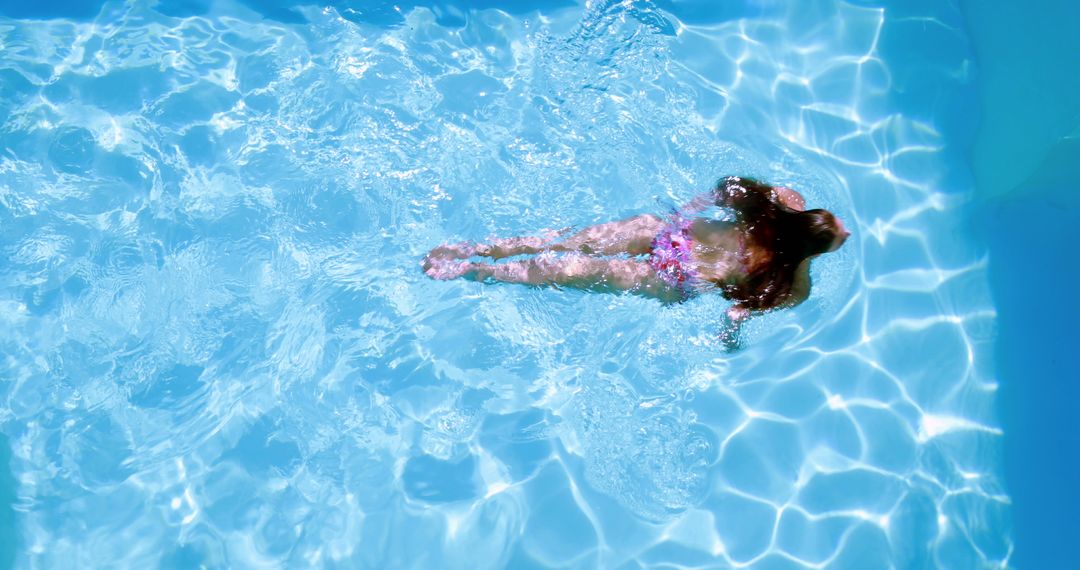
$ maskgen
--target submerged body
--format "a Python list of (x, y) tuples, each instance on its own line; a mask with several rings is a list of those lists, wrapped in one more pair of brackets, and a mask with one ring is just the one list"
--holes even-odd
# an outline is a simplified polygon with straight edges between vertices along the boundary
[[(805, 211), (803, 197), (789, 188), (767, 186), (750, 179), (731, 177), (721, 180), (713, 191), (702, 195), (666, 219), (649, 214), (592, 226), (564, 238), (559, 235), (497, 239), (488, 244), (460, 243), (434, 248), (424, 260), (424, 271), (434, 279), (466, 278), (535, 285), (551, 285), (596, 290), (633, 292), (667, 302), (679, 302), (709, 291), (716, 291), (734, 302), (727, 315), (733, 326), (728, 328), (728, 336), (753, 312), (796, 305), (810, 294), (809, 261), (815, 255), (837, 249), (849, 235), (840, 220), (825, 210)], [(735, 214), (732, 222), (693, 216), (714, 204)], [(522, 255), (533, 257), (501, 263), (455, 261), (480, 255), (495, 260)]]

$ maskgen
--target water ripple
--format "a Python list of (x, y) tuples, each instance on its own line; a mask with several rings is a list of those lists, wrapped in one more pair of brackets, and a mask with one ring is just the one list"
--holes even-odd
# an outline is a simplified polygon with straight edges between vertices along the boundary
[[(686, 4), (634, 0), (504, 11), (430, 3), (380, 15), (345, 2), (322, 8), (283, 3), (281, 22), (227, 2), (192, 11), (107, 2), (95, 21), (0, 20), (0, 324), (0, 425), (11, 442), (19, 512), (21, 566), (153, 566), (540, 567), (965, 568), (1009, 565), (1009, 498), (1002, 489), (991, 350), (995, 316), (986, 285), (984, 255), (954, 231), (972, 187), (934, 98), (969, 86), (970, 55), (956, 10), (944, 6), (916, 19), (862, 3), (749, 4), (710, 19)], [(814, 262), (814, 295), (802, 307), (757, 318), (746, 328), (746, 350), (723, 356), (713, 339), (726, 304), (716, 296), (669, 308), (641, 298), (427, 280), (417, 268), (422, 253), (439, 242), (576, 227), (676, 205), (730, 172), (800, 188), (812, 206), (834, 209), (856, 232), (848, 247)], [(897, 36), (917, 44), (921, 33), (933, 34), (949, 53), (896, 53)]]

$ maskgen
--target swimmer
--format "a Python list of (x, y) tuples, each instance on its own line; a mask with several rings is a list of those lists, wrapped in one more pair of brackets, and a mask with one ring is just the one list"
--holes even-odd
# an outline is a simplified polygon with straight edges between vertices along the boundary
[[(542, 236), (495, 239), (488, 243), (461, 242), (433, 248), (423, 262), (424, 272), (431, 278), (443, 280), (461, 277), (481, 281), (576, 288), (595, 291), (630, 292), (669, 303), (680, 302), (713, 290), (734, 303), (727, 311), (728, 322), (719, 338), (730, 350), (737, 347), (739, 325), (754, 313), (795, 306), (808, 298), (810, 287), (809, 262), (818, 255), (839, 249), (850, 234), (838, 217), (823, 209), (806, 210), (803, 196), (790, 188), (768, 185), (748, 178), (728, 177), (720, 180), (712, 191), (704, 193), (666, 218), (645, 213), (628, 219), (591, 226), (563, 238), (566, 231)], [(714, 205), (733, 213), (732, 222), (693, 216)], [(523, 255), (533, 257), (501, 263), (461, 261), (478, 256), (496, 260)]]

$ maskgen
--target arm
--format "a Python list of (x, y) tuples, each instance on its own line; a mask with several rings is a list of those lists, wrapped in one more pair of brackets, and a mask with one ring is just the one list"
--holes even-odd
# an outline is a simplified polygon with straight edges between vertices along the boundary
[[(739, 348), (739, 333), (743, 322), (747, 321), (752, 315), (751, 309), (740, 301), (728, 309), (726, 313), (726, 320), (722, 326), (719, 338), (726, 351), (733, 352)], [(789, 295), (777, 305), (763, 310), (768, 310), (793, 307), (800, 304), (808, 298), (811, 284), (809, 269), (809, 260), (804, 260), (802, 264), (797, 268)]]
[(803, 211), (805, 207), (805, 200), (798, 192), (786, 187), (772, 187), (748, 178), (728, 177), (719, 181), (712, 191), (700, 194), (680, 208), (680, 212), (686, 215), (693, 215), (705, 210), (714, 205), (723, 208), (734, 210), (737, 215), (752, 214), (752, 210), (774, 204), (781, 204), (795, 211)]
[(773, 187), (748, 178), (728, 177), (719, 181), (714, 191), (715, 204), (719, 207), (729, 209), (735, 213), (737, 220), (755, 219), (768, 208), (775, 207)]
[(726, 320), (723, 324), (720, 332), (719, 339), (725, 350), (729, 352), (733, 352), (739, 349), (739, 334), (742, 323), (748, 319), (751, 315), (750, 310), (744, 307), (740, 304), (736, 304), (729, 308), (726, 313)]
[(685, 216), (693, 216), (715, 205), (716, 201), (715, 195), (715, 191), (708, 191), (700, 194), (680, 208), (678, 212)]
[(809, 296), (811, 286), (811, 282), (809, 269), (810, 259), (804, 259), (795, 272), (790, 293), (776, 308), (788, 308), (796, 306), (805, 301)]
[(734, 210), (737, 215), (749, 216), (753, 217), (757, 211), (766, 208), (781, 205), (795, 211), (805, 211), (805, 201), (802, 195), (790, 188), (779, 186), (772, 186), (758, 182), (752, 179), (735, 177), (728, 177), (719, 182), (715, 190), (715, 197), (716, 205)]
[(711, 191), (702, 193), (686, 204), (680, 209), (681, 213), (688, 215), (696, 214), (713, 206), (734, 210), (737, 214), (763, 201), (771, 201), (771, 188), (748, 178), (727, 177), (720, 180)]

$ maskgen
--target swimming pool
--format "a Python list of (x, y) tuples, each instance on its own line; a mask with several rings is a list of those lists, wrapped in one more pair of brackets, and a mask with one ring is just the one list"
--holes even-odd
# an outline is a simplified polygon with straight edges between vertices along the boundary
[[(987, 251), (967, 230), (975, 183), (965, 153), (976, 127), (975, 62), (958, 7), (860, 2), (735, 2), (719, 10), (705, 2), (523, 2), (504, 12), (491, 3), (417, 2), (395, 5), (339, 1), (326, 7), (301, 4), (111, 3), (54, 15), (13, 10), (0, 23), (0, 188), (2, 427), (10, 451), (8, 556), (15, 565), (144, 567), (565, 568), (991, 568), (1008, 566), (1012, 551), (1010, 500), (1003, 483), (993, 348), (996, 314), (987, 279)], [(837, 210), (855, 234), (841, 251), (815, 262), (810, 302), (751, 322), (742, 352), (725, 355), (714, 341), (725, 302), (716, 296), (669, 307), (637, 297), (429, 280), (418, 269), (424, 251), (444, 241), (530, 233), (663, 211), (730, 173), (758, 176), (802, 190), (812, 206)]]

